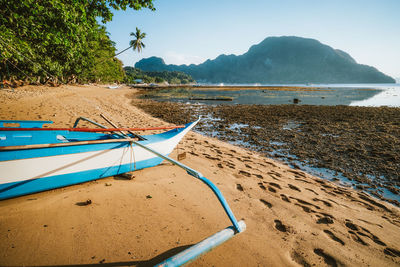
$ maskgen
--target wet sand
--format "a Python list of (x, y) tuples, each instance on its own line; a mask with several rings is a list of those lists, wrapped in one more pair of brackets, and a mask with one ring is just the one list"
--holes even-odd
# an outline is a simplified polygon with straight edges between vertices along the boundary
[[(247, 230), (194, 262), (189, 266), (358, 266), (362, 265), (381, 266), (398, 266), (400, 262), (400, 209), (390, 204), (372, 198), (364, 193), (339, 186), (265, 157), (256, 152), (250, 151), (192, 132), (178, 145), (179, 153), (186, 152), (187, 157), (182, 162), (199, 171), (218, 185), (237, 217), (246, 219)], [(187, 175), (184, 171), (167, 163), (156, 167), (134, 172), (134, 179), (128, 180), (121, 177), (111, 177), (82, 184), (21, 197), (0, 202), (0, 265), (31, 265), (52, 266), (91, 265), (106, 264), (110, 266), (130, 265), (149, 266), (206, 237), (228, 226), (229, 222), (212, 193), (200, 182)], [(53, 120), (57, 127), (71, 126), (77, 116), (86, 116), (102, 122), (99, 114), (103, 113), (121, 126), (157, 126), (169, 124), (145, 113), (130, 102), (134, 90), (125, 88), (112, 90), (94, 86), (63, 86), (59, 88), (35, 87), (23, 87), (14, 91), (0, 91), (0, 118), (5, 119)], [(176, 149), (171, 156), (177, 158)], [(89, 198), (91, 204), (83, 205)]]

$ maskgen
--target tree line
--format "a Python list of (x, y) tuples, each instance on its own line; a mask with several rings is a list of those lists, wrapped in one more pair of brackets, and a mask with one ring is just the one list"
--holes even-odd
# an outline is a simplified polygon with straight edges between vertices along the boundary
[[(121, 61), (115, 58), (115, 44), (110, 38), (104, 26), (99, 23), (98, 18), (103, 24), (112, 20), (112, 10), (125, 10), (129, 8), (136, 10), (144, 8), (154, 10), (153, 0), (104, 0), (100, 1), (92, 0), (22, 0), (16, 1), (0, 0), (1, 5), (0, 14), (0, 80), (22, 80), (32, 83), (43, 83), (50, 80), (54, 82), (104, 82), (123, 81), (125, 76)], [(134, 39), (130, 44), (137, 49)]]
[(143, 82), (144, 83), (163, 83), (167, 82), (169, 84), (187, 84), (196, 82), (191, 76), (185, 73), (177, 71), (143, 71), (140, 69), (129, 66), (123, 68), (126, 74), (124, 82), (130, 84)]

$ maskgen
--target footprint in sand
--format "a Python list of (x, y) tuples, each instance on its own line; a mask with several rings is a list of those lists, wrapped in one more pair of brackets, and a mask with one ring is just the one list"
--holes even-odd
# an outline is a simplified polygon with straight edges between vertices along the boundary
[(263, 176), (259, 174), (252, 174), (255, 176), (260, 179), (263, 179)]
[[(306, 177), (305, 173), (300, 171), (290, 169), (289, 172), (290, 172), (294, 174), (302, 177)], [(307, 182), (309, 183), (308, 180)]]
[(304, 211), (308, 213), (312, 213), (311, 212), (315, 213), (315, 211), (308, 207), (303, 205), (301, 205), (297, 203), (294, 205), (301, 207), (303, 210)]
[(288, 230), (287, 226), (284, 225), (281, 221), (276, 219), (275, 221), (274, 219), (275, 227), (276, 229), (281, 232), (287, 232)]
[(327, 254), (323, 251), (323, 249), (316, 248), (315, 250), (314, 248), (314, 253), (323, 258), (325, 262), (328, 266), (337, 267), (338, 265), (336, 260), (331, 256)]
[(393, 212), (384, 205), (370, 198), (370, 197), (363, 193), (358, 193), (358, 195), (361, 199), (366, 201), (370, 203), (369, 204), (373, 205), (379, 208), (381, 208), (386, 211), (390, 213), (392, 213)]
[(345, 225), (346, 227), (352, 230), (357, 231), (359, 230), (359, 227), (351, 222), (352, 221), (346, 220)]
[(375, 235), (365, 228), (357, 225), (348, 220), (345, 221), (345, 226), (350, 229), (349, 232), (349, 233), (353, 235), (353, 238), (356, 242), (363, 243), (361, 244), (366, 243), (359, 237), (361, 236), (366, 237), (370, 239), (377, 244), (382, 246), (386, 246), (386, 244), (382, 241)]
[(297, 187), (291, 184), (288, 184), (289, 188), (296, 191), (301, 192), (301, 190)]
[(300, 265), (306, 267), (311, 267), (311, 263), (310, 265), (301, 254), (296, 251), (292, 251), (290, 255), (293, 261), (294, 261)]
[(324, 230), (324, 234), (325, 233), (333, 240), (341, 244), (341, 245), (345, 245), (345, 243), (332, 232), (329, 230)]
[(316, 195), (320, 195), (313, 190), (308, 188), (304, 188), (307, 190), (315, 194)]
[(243, 193), (244, 190), (242, 186), (240, 185), (242, 184), (237, 184), (236, 186), (237, 190), (242, 191)]
[(251, 174), (245, 171), (241, 170), (239, 170), (239, 174), (241, 174), (247, 177), (250, 177), (251, 175)]
[(320, 217), (317, 221), (316, 223), (319, 224), (333, 224), (334, 222), (333, 218), (328, 216), (323, 216), (325, 217)]
[(362, 236), (366, 237), (370, 239), (377, 244), (381, 246), (386, 246), (386, 245), (383, 241), (382, 242), (379, 238), (368, 231), (368, 234), (364, 233), (360, 231), (359, 231), (356, 233)]
[(392, 248), (385, 248), (384, 251), (385, 254), (393, 257), (400, 257), (400, 251)]
[(280, 195), (282, 200), (287, 202), (290, 203), (291, 203), (291, 202), (287, 196), (283, 194)]
[(272, 208), (272, 204), (269, 202), (263, 199), (259, 199), (260, 201), (261, 202), (269, 208)]
[(272, 187), (268, 186), (268, 190), (271, 192), (275, 193), (278, 191)]
[(264, 183), (258, 183), (259, 187), (264, 190), (266, 190), (266, 187), (262, 184)]
[(368, 246), (368, 244), (361, 238), (357, 235), (358, 234), (350, 230), (347, 232), (350, 233), (353, 240), (365, 246)]
[(268, 184), (279, 189), (281, 189), (281, 186), (280, 185), (276, 183), (271, 182)]
[(295, 176), (295, 180), (310, 184), (311, 184), (311, 182), (304, 179), (302, 179), (297, 176)]
[(275, 180), (279, 181), (281, 180), (277, 178), (273, 175), (275, 174), (272, 174), (268, 173), (271, 178)]

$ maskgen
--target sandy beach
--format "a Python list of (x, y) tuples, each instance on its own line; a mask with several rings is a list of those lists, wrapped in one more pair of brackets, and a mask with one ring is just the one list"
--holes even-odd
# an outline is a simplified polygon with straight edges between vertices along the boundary
[[(258, 154), (215, 139), (191, 132), (181, 142), (170, 157), (177, 159), (177, 153), (187, 152), (182, 162), (202, 173), (220, 188), (237, 217), (246, 221), (247, 230), (189, 265), (194, 266), (400, 266), (400, 209), (363, 193), (318, 178)], [(208, 188), (182, 170), (168, 163), (164, 163), (159, 166), (134, 172), (134, 178), (130, 180), (120, 177), (111, 177), (86, 183), (7, 200), (0, 201), (0, 266), (90, 266), (102, 265), (111, 266), (150, 266), (230, 225), (219, 203)], [(125, 87), (110, 89), (104, 86), (82, 86), (41, 87), (27, 86), (12, 90), (0, 90), (0, 119), (52, 120), (55, 127), (71, 127), (77, 117), (84, 116), (103, 123), (100, 114), (104, 114), (120, 126), (141, 127), (171, 125), (147, 114), (133, 105), (131, 99), (136, 90)], [(90, 198), (91, 205), (80, 205)]]

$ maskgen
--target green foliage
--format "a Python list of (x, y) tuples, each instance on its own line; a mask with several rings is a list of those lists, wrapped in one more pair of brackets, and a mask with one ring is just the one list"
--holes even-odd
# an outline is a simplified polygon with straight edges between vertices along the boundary
[(252, 46), (244, 55), (221, 55), (213, 60), (208, 60), (198, 65), (166, 65), (163, 59), (155, 57), (140, 60), (134, 66), (145, 71), (179, 71), (184, 72), (194, 77), (197, 81), (213, 83), (236, 83), (240, 84), (253, 83), (269, 84), (306, 83), (394, 83), (395, 80), (372, 67), (359, 64), (346, 53), (323, 44), (316, 40), (292, 36), (283, 36), (281, 37), (269, 37), (260, 43)]
[(143, 48), (145, 48), (145, 44), (141, 41), (146, 37), (146, 33), (142, 33), (136, 26), (136, 31), (135, 33), (133, 32), (130, 33), (130, 36), (134, 36), (135, 38), (135, 39), (130, 41), (130, 46), (133, 47), (134, 50), (136, 50), (140, 53)]
[(26, 0), (12, 1), (0, 0), (1, 5), (0, 14), (0, 77), (8, 79), (12, 77), (20, 79), (26, 78), (25, 74), (31, 76), (44, 78), (49, 77), (56, 77), (64, 82), (73, 77), (81, 81), (121, 81), (124, 76), (121, 62), (113, 57), (115, 53), (114, 43), (110, 40), (105, 28), (99, 25), (96, 18), (100, 17), (103, 22), (110, 21), (112, 17), (111, 7), (117, 10), (148, 8), (154, 9), (152, 0), (106, 0), (98, 1), (76, 0), (72, 1), (54, 0)]
[(182, 84), (195, 83), (196, 81), (189, 75), (182, 72), (174, 71), (165, 71), (157, 72), (153, 71), (145, 72), (137, 68), (132, 67), (128, 66), (124, 68), (126, 77), (124, 81), (127, 83), (135, 83), (135, 80), (141, 80), (146, 83), (162, 83), (166, 81), (170, 84)]

